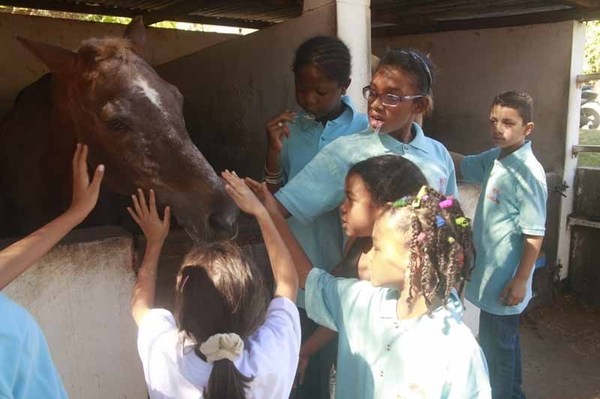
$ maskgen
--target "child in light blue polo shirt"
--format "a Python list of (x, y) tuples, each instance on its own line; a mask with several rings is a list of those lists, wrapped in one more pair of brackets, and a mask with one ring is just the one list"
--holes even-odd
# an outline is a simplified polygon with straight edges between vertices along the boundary
[[(44, 335), (33, 317), (24, 309), (0, 293), (0, 398), (21, 399), (39, 398), (50, 399), (60, 399), (67, 398), (67, 394), (52, 360)], [(71, 205), (66, 212), (28, 236), (0, 251), (0, 290), (3, 289), (44, 255), (73, 228), (83, 221), (95, 206), (97, 200), (104, 169), (103, 165), (99, 165), (90, 184), (88, 176), (87, 147), (78, 144), (73, 161), (73, 197)]]
[[(306, 41), (297, 48), (293, 65), (296, 86), (295, 90), (297, 103), (303, 109), (297, 113), (286, 111), (269, 121), (266, 126), (268, 142), (268, 148), (265, 166), (265, 180), (272, 193), (291, 180), (322, 150), (330, 143), (340, 137), (367, 129), (368, 123), (366, 115), (355, 110), (349, 97), (344, 95), (350, 83), (351, 59), (349, 49), (339, 38), (331, 36), (317, 36)], [(342, 255), (343, 235), (337, 210), (331, 210), (305, 224), (291, 216), (288, 220), (290, 227), (312, 262), (329, 271), (338, 263)], [(304, 308), (304, 291), (300, 290), (297, 303), (299, 307)]]
[[(344, 95), (350, 83), (351, 59), (349, 49), (339, 38), (331, 36), (317, 36), (302, 43), (296, 51), (293, 67), (296, 100), (301, 109), (298, 113), (286, 111), (269, 121), (266, 126), (268, 146), (265, 168), (265, 180), (270, 190), (274, 192), (294, 178), (315, 155), (339, 137), (364, 130), (368, 125), (367, 117), (354, 109), (349, 97)], [(343, 236), (338, 211), (334, 208), (305, 224), (292, 217), (288, 219), (288, 224), (312, 262), (329, 271), (341, 260), (343, 245)], [(325, 396), (329, 388), (329, 372), (334, 356), (330, 354), (336, 349), (333, 345), (312, 358), (306, 380), (296, 391), (295, 399)], [(303, 340), (317, 327), (302, 311)], [(298, 290), (297, 306), (304, 310), (304, 290)]]
[(530, 142), (524, 139), (533, 131), (532, 113), (533, 101), (527, 93), (505, 92), (495, 98), (490, 109), (490, 123), (492, 139), (496, 147), (481, 154), (463, 157), (454, 154), (465, 181), (482, 183), (482, 191), (477, 205), (474, 223), (474, 241), (477, 255), (475, 268), (466, 289), (466, 298), (481, 309), (479, 332), (479, 341), (488, 361), (493, 398), (525, 398), (521, 386), (521, 359), (519, 337), (519, 318), (532, 296), (532, 280), (535, 262), (540, 250), (545, 230), (547, 190), (544, 169), (533, 154)]
[(451, 156), (442, 144), (426, 136), (421, 128), (414, 120), (432, 107), (432, 65), (429, 59), (415, 50), (395, 49), (385, 52), (369, 85), (362, 90), (368, 102), (369, 129), (356, 134), (342, 137), (327, 146), (314, 157), (301, 172), (274, 195), (281, 205), (280, 209), (285, 216), (291, 215), (303, 224), (309, 223), (320, 215), (336, 208), (343, 201), (344, 191), (344, 180), (349, 169), (356, 163), (378, 155), (393, 154), (404, 156), (416, 164), (421, 170), (432, 187), (448, 195), (457, 195), (455, 171)]
[(474, 261), (470, 226), (456, 199), (446, 197), (431, 188), (423, 187), (417, 196), (406, 197), (389, 204), (376, 221), (373, 231), (373, 254), (370, 264), (370, 281), (336, 278), (323, 270), (312, 266), (289, 230), (275, 200), (263, 188), (253, 187), (264, 199), (266, 206), (289, 249), (298, 272), (300, 285), (306, 288), (306, 306), (309, 316), (320, 324), (338, 332), (340, 337), (338, 351), (336, 398), (456, 398), (492, 398), (484, 356), (470, 330), (461, 321), (463, 307), (459, 298)]

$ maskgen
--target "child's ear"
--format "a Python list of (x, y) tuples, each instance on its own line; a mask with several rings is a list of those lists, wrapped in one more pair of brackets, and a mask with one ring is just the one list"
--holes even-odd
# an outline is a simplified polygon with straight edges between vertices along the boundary
[(345, 95), (349, 86), (350, 86), (351, 81), (350, 77), (345, 83), (341, 84), (342, 90), (342, 95)]
[(414, 101), (412, 109), (413, 109), (413, 113), (418, 114), (425, 114), (427, 111), (429, 107), (429, 98), (425, 97), (421, 97)]
[(532, 122), (530, 122), (525, 125), (525, 136), (527, 136), (531, 134), (533, 132), (534, 128), (534, 123)]

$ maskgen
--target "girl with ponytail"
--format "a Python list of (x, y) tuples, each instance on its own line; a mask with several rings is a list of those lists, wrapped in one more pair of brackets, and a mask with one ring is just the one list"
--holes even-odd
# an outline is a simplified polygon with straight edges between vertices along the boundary
[(154, 192), (150, 190), (148, 203), (141, 189), (133, 199), (133, 207), (128, 209), (134, 220), (139, 224), (147, 239), (147, 246), (134, 289), (132, 303), (132, 314), (138, 326), (138, 351), (141, 359), (150, 398), (197, 398), (220, 399), (287, 398), (291, 390), (298, 361), (301, 332), (298, 311), (295, 305), (298, 286), (298, 279), (290, 255), (265, 208), (235, 173), (223, 172), (227, 191), (242, 210), (256, 217), (260, 227), (272, 267), (276, 285), (274, 296), (269, 291), (260, 270), (246, 257), (238, 246), (230, 242), (211, 243), (193, 249), (185, 258), (177, 276), (175, 309), (173, 313), (167, 310), (153, 308), (159, 254), (169, 230), (170, 210), (166, 207), (162, 221), (158, 213)]

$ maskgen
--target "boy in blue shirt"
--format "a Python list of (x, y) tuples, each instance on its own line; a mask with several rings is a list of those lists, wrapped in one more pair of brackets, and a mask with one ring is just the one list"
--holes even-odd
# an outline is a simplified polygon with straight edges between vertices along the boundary
[(482, 189), (475, 215), (473, 228), (476, 253), (476, 264), (466, 288), (466, 298), (480, 308), (479, 341), (488, 362), (493, 398), (525, 398), (521, 386), (521, 357), (519, 337), (519, 318), (532, 296), (532, 280), (534, 265), (542, 244), (545, 228), (547, 189), (544, 169), (533, 154), (530, 141), (525, 139), (533, 131), (534, 125), (532, 118), (533, 100), (527, 93), (511, 92), (500, 93), (493, 101), (490, 112), (490, 124), (492, 140), (497, 147), (482, 153), (465, 157), (452, 153), (454, 160), (465, 181), (481, 183)]

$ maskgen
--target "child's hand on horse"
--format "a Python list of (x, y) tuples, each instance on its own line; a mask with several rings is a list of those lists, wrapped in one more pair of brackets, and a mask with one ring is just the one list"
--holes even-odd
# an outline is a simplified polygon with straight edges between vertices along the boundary
[(287, 110), (282, 113), (276, 117), (267, 122), (266, 128), (268, 143), (269, 150), (272, 150), (278, 153), (280, 152), (283, 146), (283, 137), (289, 137), (290, 133), (289, 128), (286, 123), (293, 123), (295, 117), (295, 113)]
[(96, 204), (98, 199), (100, 186), (104, 173), (104, 165), (98, 165), (93, 175), (91, 183), (88, 171), (87, 159), (88, 151), (87, 145), (78, 143), (72, 160), (73, 180), (72, 200), (69, 211), (74, 213), (82, 220), (92, 211)]
[(256, 216), (261, 212), (266, 211), (262, 203), (247, 185), (244, 180), (238, 177), (236, 173), (227, 170), (222, 172), (222, 176), (226, 183), (225, 190), (241, 210), (249, 214)]
[(265, 183), (260, 183), (248, 177), (244, 179), (246, 184), (254, 193), (260, 200), (271, 215), (275, 212), (279, 212), (277, 201), (271, 192), (270, 192)]
[(164, 216), (162, 221), (156, 207), (156, 199), (154, 190), (150, 189), (148, 204), (146, 200), (144, 193), (142, 189), (138, 189), (138, 195), (132, 195), (133, 208), (127, 207), (128, 211), (134, 220), (140, 227), (146, 237), (148, 245), (153, 244), (158, 244), (162, 245), (168, 234), (170, 226), (170, 206), (165, 207), (164, 212)]

